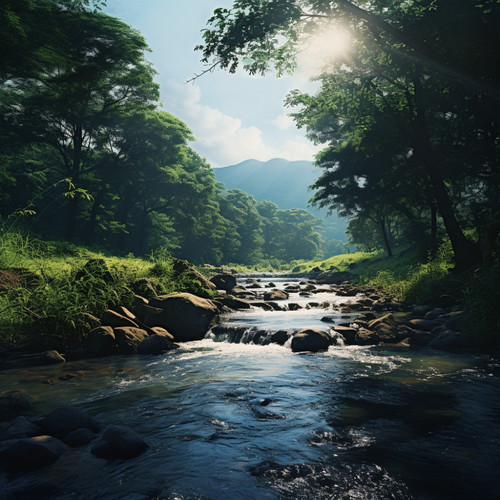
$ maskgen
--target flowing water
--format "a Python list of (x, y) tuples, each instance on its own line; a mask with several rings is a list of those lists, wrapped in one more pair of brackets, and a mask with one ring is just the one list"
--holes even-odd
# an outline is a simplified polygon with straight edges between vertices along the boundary
[[(500, 363), (489, 355), (454, 354), (428, 350), (398, 350), (376, 347), (331, 347), (327, 353), (295, 354), (286, 346), (233, 343), (206, 338), (161, 356), (116, 357), (67, 363), (64, 367), (1, 371), (0, 389), (21, 388), (36, 396), (35, 412), (41, 415), (63, 404), (76, 405), (98, 418), (104, 424), (119, 423), (133, 427), (151, 446), (143, 455), (129, 461), (107, 461), (93, 457), (86, 448), (67, 451), (52, 467), (17, 477), (5, 474), (0, 477), (0, 497), (82, 499), (270, 499), (289, 498), (312, 499), (498, 499), (500, 472)], [(300, 310), (278, 316), (255, 309), (226, 318), (226, 322), (269, 330), (315, 325), (325, 310)], [(346, 301), (329, 295), (330, 301)], [(327, 300), (327, 295), (308, 300)]]

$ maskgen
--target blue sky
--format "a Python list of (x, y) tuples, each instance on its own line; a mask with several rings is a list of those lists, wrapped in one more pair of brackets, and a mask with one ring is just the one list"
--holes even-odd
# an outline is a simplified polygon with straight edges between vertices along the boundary
[(296, 88), (303, 90), (310, 89), (312, 85), (303, 77), (285, 77), (278, 79), (271, 74), (265, 77), (251, 77), (243, 73), (232, 75), (220, 70), (204, 76), (191, 83), (185, 82), (205, 68), (200, 62), (200, 53), (193, 50), (195, 45), (201, 43), (201, 31), (215, 8), (231, 6), (230, 0), (108, 0), (105, 12), (120, 18), (137, 29), (145, 36), (152, 51), (148, 56), (158, 71), (157, 80), (160, 84), (163, 107), (186, 122), (193, 131), (197, 141), (191, 146), (215, 167), (233, 164), (252, 158), (264, 161), (276, 157), (292, 160), (311, 160), (318, 148), (305, 138), (303, 131), (298, 131), (285, 113), (291, 112), (283, 107), (283, 100), (289, 90)]

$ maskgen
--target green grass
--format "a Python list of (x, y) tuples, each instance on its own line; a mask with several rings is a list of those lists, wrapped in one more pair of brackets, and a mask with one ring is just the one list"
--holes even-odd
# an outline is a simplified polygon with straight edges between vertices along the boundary
[[(184, 266), (181, 273), (176, 268), (176, 260), (167, 253), (159, 252), (147, 259), (111, 256), (66, 243), (47, 242), (13, 233), (5, 233), (0, 236), (0, 269), (22, 269), (29, 278), (22, 286), (10, 287), (0, 294), (0, 343), (11, 345), (28, 342), (38, 348), (63, 347), (80, 344), (89, 326), (79, 313), (85, 312), (98, 317), (108, 308), (115, 305), (131, 306), (134, 294), (131, 285), (137, 278), (150, 278), (158, 294), (186, 291), (203, 295), (209, 292), (190, 266)], [(93, 259), (99, 259), (104, 265), (85, 273), (81, 273), (86, 263)], [(19, 270), (12, 273), (19, 274)]]

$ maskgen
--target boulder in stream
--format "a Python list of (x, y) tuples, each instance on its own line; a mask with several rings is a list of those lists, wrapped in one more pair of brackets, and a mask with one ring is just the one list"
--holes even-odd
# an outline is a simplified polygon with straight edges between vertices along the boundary
[(100, 428), (100, 424), (92, 417), (82, 410), (73, 407), (65, 406), (54, 410), (40, 420), (39, 424), (50, 435), (63, 438), (72, 431), (83, 428), (89, 429), (95, 432), (99, 432)]
[(33, 398), (28, 393), (21, 389), (10, 389), (12, 390), (7, 390), (0, 393), (0, 414), (9, 416), (18, 415), (31, 411)]
[(101, 356), (112, 354), (117, 350), (116, 341), (112, 326), (102, 326), (91, 330), (88, 334), (86, 344), (87, 351), (92, 355)]
[(148, 333), (145, 330), (133, 327), (120, 327), (114, 329), (114, 332), (119, 352), (122, 354), (132, 354), (136, 353), (139, 345), (148, 337)]
[(147, 443), (133, 430), (127, 427), (119, 425), (113, 425), (106, 428), (101, 439), (91, 448), (91, 453), (98, 457), (111, 459), (116, 458), (128, 459), (137, 457), (149, 447)]
[(228, 274), (220, 274), (213, 277), (209, 280), (212, 284), (214, 284), (217, 289), (221, 290), (230, 291), (236, 287), (237, 282), (235, 276)]
[(206, 333), (209, 329), (218, 313), (218, 308), (212, 301), (187, 293), (175, 293), (156, 297), (150, 301), (151, 306), (159, 309), (159, 311), (151, 311), (146, 315), (145, 322), (149, 327), (160, 326), (164, 328), (174, 336), (175, 341), (182, 342), (203, 339)]
[(325, 331), (310, 328), (306, 329), (303, 329), (293, 335), (291, 345), (292, 352), (303, 352), (307, 351), (311, 352), (315, 352), (328, 349), (331, 344), (332, 340), (331, 336)]
[(15, 441), (0, 454), (0, 462), (3, 462), (8, 469), (15, 471), (21, 471), (38, 469), (50, 465), (59, 459), (60, 456), (66, 451), (67, 447), (62, 441), (52, 436), (46, 435), (42, 435)]
[(264, 297), (263, 297), (265, 301), (269, 301), (284, 300), (288, 299), (289, 295), (285, 291), (281, 290), (272, 290), (264, 293)]
[(175, 349), (179, 347), (178, 345), (173, 343), (170, 339), (170, 334), (164, 335), (156, 334), (149, 336), (145, 339), (138, 345), (137, 350), (138, 354), (143, 354), (152, 355), (161, 354), (170, 350)]

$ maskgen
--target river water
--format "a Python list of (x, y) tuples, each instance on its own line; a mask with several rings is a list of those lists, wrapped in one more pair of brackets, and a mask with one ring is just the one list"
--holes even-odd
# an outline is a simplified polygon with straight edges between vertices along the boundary
[[(17, 477), (0, 475), (0, 497), (82, 499), (272, 499), (289, 498), (312, 499), (498, 499), (500, 472), (500, 362), (489, 355), (447, 353), (430, 350), (400, 350), (375, 347), (331, 347), (328, 352), (313, 354), (293, 354), (288, 346), (233, 343), (206, 338), (161, 356), (126, 356), (74, 362), (56, 368), (38, 368), (1, 372), (0, 390), (21, 388), (36, 396), (35, 413), (41, 415), (64, 404), (77, 405), (105, 424), (120, 423), (132, 427), (145, 438), (151, 447), (142, 455), (129, 461), (107, 461), (93, 457), (86, 448), (69, 450), (51, 467)], [(226, 322), (268, 329), (314, 326), (325, 311), (305, 309), (288, 313), (264, 313), (257, 309), (227, 317)], [(339, 304), (347, 300), (327, 294), (309, 300), (327, 300)], [(340, 311), (330, 310), (327, 314), (344, 317)]]

